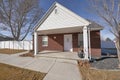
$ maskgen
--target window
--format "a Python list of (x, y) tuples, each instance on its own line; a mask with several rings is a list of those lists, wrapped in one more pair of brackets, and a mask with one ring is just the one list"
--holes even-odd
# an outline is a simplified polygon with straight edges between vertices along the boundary
[(48, 36), (42, 36), (42, 46), (48, 46)]
[(83, 34), (78, 34), (78, 47), (81, 48), (83, 47)]

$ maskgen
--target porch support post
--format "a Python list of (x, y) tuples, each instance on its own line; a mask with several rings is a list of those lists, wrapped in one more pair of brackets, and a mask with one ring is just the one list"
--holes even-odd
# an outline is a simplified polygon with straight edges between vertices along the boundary
[(37, 33), (38, 32), (34, 32), (34, 54), (35, 56), (38, 52), (38, 45), (37, 44), (38, 40), (37, 36), (38, 38)]
[(88, 27), (88, 34), (89, 38), (88, 36), (89, 40), (89, 58), (91, 61), (91, 42), (90, 31), (90, 27)]
[(84, 46), (83, 44), (84, 49), (84, 53), (85, 55), (84, 59), (88, 60), (88, 51), (89, 53), (88, 47), (89, 43), (88, 42), (88, 30), (87, 26), (84, 26), (83, 29), (83, 40)]

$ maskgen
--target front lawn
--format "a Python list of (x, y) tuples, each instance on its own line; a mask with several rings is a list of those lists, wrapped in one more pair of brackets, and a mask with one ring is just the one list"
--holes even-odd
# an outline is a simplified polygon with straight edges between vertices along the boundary
[(43, 79), (46, 74), (44, 73), (33, 71), (25, 69), (19, 68), (12, 66), (0, 63), (0, 80), (43, 80)]
[(26, 51), (27, 50), (23, 50), (13, 49), (0, 49), (0, 54), (14, 54)]
[(82, 75), (83, 80), (120, 80), (120, 70), (117, 71), (113, 70), (108, 70), (96, 69), (92, 69), (90, 68), (90, 64), (89, 63), (85, 61), (86, 62), (80, 61), (79, 62), (79, 68)]

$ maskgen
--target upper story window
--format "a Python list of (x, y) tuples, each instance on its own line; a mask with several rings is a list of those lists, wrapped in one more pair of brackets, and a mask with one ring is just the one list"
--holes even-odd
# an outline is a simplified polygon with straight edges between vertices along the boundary
[(42, 36), (42, 46), (48, 46), (48, 36)]

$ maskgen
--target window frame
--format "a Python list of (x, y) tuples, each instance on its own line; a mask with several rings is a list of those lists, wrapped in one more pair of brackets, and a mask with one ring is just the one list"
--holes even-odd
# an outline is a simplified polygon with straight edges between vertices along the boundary
[[(48, 45), (48, 36), (42, 36), (42, 47), (47, 47)], [(45, 41), (47, 44), (44, 44)]]

